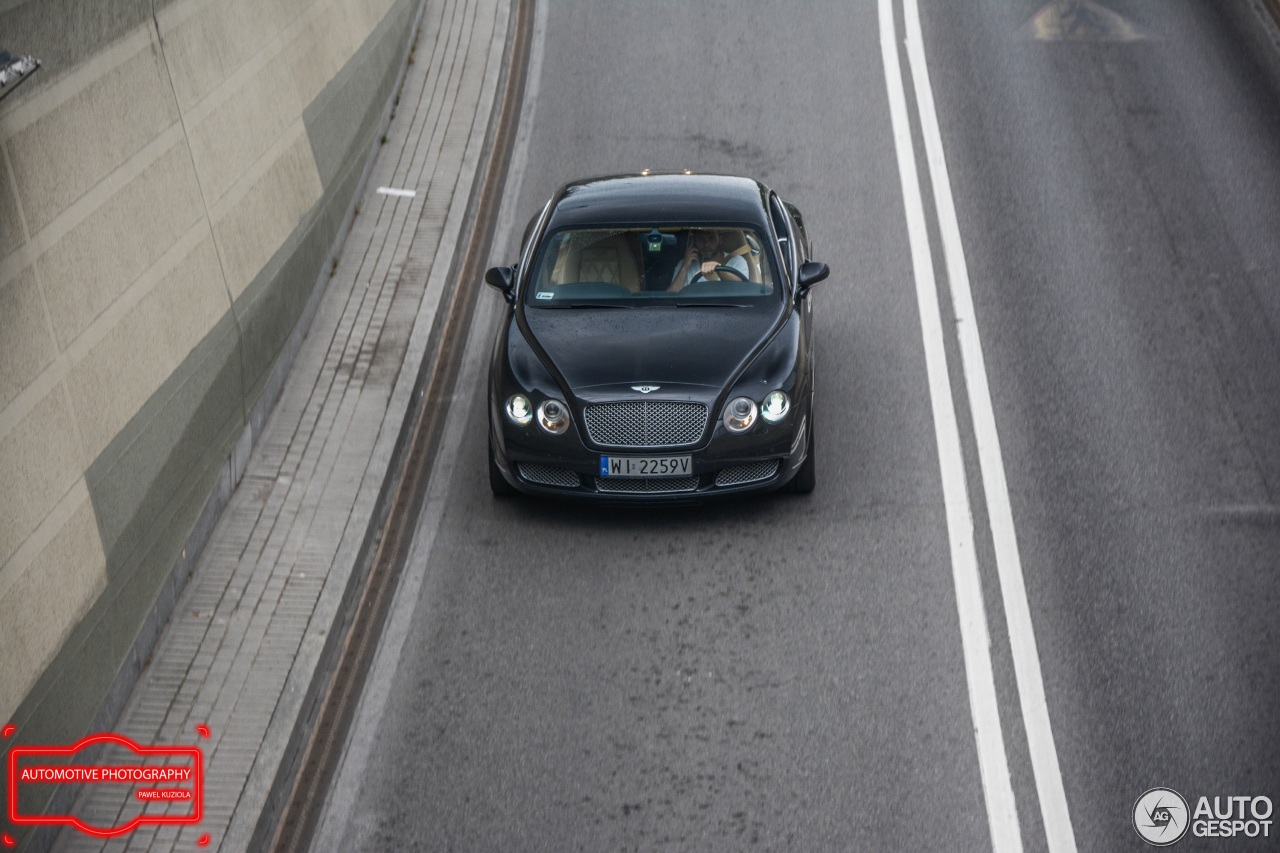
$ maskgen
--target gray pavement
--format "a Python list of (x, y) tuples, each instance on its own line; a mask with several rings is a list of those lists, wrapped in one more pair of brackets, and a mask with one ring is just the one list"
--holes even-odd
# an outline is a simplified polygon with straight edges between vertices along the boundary
[[(999, 715), (1023, 851), (1145, 850), (1131, 813), (1144, 790), (1166, 785), (1186, 796), (1279, 795), (1277, 604), (1280, 539), (1277, 358), (1280, 176), (1279, 56), (1255, 29), (1252, 4), (1111, 3), (1159, 38), (1147, 43), (1030, 43), (1018, 33), (1041, 5), (919, 3), (927, 55), (981, 335), (1029, 606), (1075, 844), (1053, 829), (1043, 807), (1009, 628), (1012, 597), (1000, 567), (954, 303), (938, 228), (930, 252), (944, 332), (924, 338), (875, 3), (755, 4), (750, 15), (657, 0), (640, 5), (539, 2), (525, 92), (537, 92), (510, 165), (507, 202), (523, 213), (495, 234), (495, 260), (511, 261), (523, 221), (565, 179), (645, 167), (757, 174), (799, 206), (832, 277), (815, 290), (820, 478), (816, 493), (641, 513), (492, 497), (485, 481), (484, 321), (503, 309), (497, 294), (482, 294), (415, 544), (331, 797), (322, 838), (340, 850), (1005, 850), (993, 843), (974, 728), (924, 345), (943, 339), (958, 423)], [(1269, 839), (1183, 838), (1176, 850), (1274, 850)], [(895, 2), (899, 51), (888, 51), (914, 93), (902, 4)], [(917, 143), (921, 179), (937, 174)], [(935, 193), (922, 217), (937, 226)]]
[[(246, 470), (114, 731), (147, 745), (199, 745), (205, 756), (205, 818), (199, 825), (147, 827), (107, 841), (66, 828), (56, 840), (55, 850), (191, 850), (208, 833), (208, 850), (246, 850), (297, 721), (366, 534), (447, 282), (488, 128), (507, 38), (510, 6), (500, 0), (427, 0), (397, 105), (312, 327)], [(129, 799), (132, 787), (97, 785), (86, 789), (74, 812), (101, 826), (123, 823), (145, 808)], [(415, 191), (413, 196), (381, 193), (380, 188)], [(212, 730), (207, 740), (195, 733), (199, 723)]]
[[(526, 220), (564, 180), (649, 167), (757, 175), (800, 206), (834, 277), (815, 292), (823, 471), (816, 492), (645, 512), (492, 497), (485, 479), (485, 358), (503, 302), (495, 293), (481, 294), (422, 518), (321, 828), (330, 850), (990, 850), (971, 724), (921, 343), (884, 98), (875, 4), (753, 5), (751, 15), (727, 16), (677, 3), (616, 4), (600, 15), (577, 3), (538, 2), (517, 141), (493, 258), (512, 262)], [(805, 98), (803, 81), (839, 81), (838, 95)], [(659, 40), (638, 38), (657, 22), (674, 22)], [(743, 52), (765, 33), (777, 49)], [(793, 83), (798, 97), (771, 95)]]

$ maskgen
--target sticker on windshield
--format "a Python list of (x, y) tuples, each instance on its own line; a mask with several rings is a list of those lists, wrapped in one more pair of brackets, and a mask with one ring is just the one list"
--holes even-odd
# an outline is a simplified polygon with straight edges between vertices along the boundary
[(536, 292), (536, 298), (540, 300), (551, 299), (554, 297), (554, 292), (542, 291)]

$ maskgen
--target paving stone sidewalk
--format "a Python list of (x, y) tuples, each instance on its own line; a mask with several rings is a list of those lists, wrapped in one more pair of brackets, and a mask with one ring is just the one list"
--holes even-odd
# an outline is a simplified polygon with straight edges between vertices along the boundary
[[(425, 0), (417, 42), (396, 109), (332, 277), (273, 414), (128, 703), (114, 730), (144, 745), (199, 745), (205, 754), (205, 818), (198, 826), (149, 825), (111, 840), (63, 829), (55, 850), (247, 850), (368, 527), (446, 284), (485, 140), (503, 61), (511, 9), (508, 0)], [(74, 811), (99, 826), (119, 825), (140, 812), (189, 809), (189, 804), (167, 805), (132, 802), (133, 786), (90, 785)], [(414, 197), (380, 193), (379, 188), (413, 190)], [(194, 733), (201, 722), (212, 730), (207, 740)], [(207, 833), (208, 847), (196, 844)]]

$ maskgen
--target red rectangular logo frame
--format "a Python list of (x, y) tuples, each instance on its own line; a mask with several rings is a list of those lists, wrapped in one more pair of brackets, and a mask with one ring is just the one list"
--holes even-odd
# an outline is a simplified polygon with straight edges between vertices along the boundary
[[(100, 837), (114, 837), (134, 830), (143, 825), (154, 824), (196, 824), (203, 817), (203, 751), (197, 747), (144, 747), (129, 738), (113, 733), (89, 735), (70, 747), (51, 747), (33, 746), (12, 748), (9, 753), (8, 770), (9, 799), (8, 806), (8, 819), (16, 825), (69, 825), (84, 833)], [(189, 757), (193, 765), (193, 806), (191, 815), (158, 815), (140, 814), (121, 826), (104, 829), (88, 825), (75, 815), (22, 815), (18, 813), (18, 759), (26, 757), (69, 757), (96, 743), (113, 743), (131, 750), (141, 756)]]

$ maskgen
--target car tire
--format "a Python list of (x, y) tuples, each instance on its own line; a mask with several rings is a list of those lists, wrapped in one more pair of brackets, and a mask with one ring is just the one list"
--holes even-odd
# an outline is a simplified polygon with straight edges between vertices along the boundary
[(809, 432), (806, 459), (795, 476), (788, 485), (789, 491), (799, 494), (809, 494), (813, 492), (816, 486), (815, 430), (812, 412), (810, 412), (808, 428)]
[(497, 465), (494, 451), (491, 442), (489, 448), (488, 461), (489, 483), (493, 495), (497, 497), (509, 496), (515, 494), (515, 490), (505, 478)]

